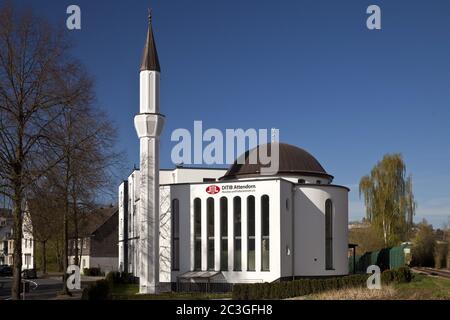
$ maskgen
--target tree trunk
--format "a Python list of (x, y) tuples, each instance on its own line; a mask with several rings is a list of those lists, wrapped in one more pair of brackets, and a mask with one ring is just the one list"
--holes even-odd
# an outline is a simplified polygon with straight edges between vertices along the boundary
[(68, 264), (68, 214), (69, 206), (66, 200), (65, 207), (65, 208), (63, 216), (63, 248), (62, 252), (63, 252), (62, 258), (63, 266), (63, 294), (70, 295), (70, 293), (67, 287), (67, 282), (68, 276), (67, 272)]
[(44, 275), (48, 274), (47, 273), (47, 268), (46, 251), (46, 245), (47, 241), (42, 241), (42, 270)]
[[(76, 240), (76, 242), (74, 254), (74, 264), (78, 266), (80, 265), (79, 260), (79, 250), (82, 249), (78, 247), (79, 242), (78, 227), (77, 207), (76, 198), (77, 197), (73, 196), (73, 214), (74, 234)], [(82, 244), (82, 239), (81, 241), (81, 246)], [(76, 188), (74, 187), (73, 187), (74, 189)]]
[(21, 187), (16, 184), (15, 193), (13, 199), (13, 218), (14, 222), (13, 233), (14, 246), (13, 255), (13, 281), (11, 291), (11, 295), (13, 300), (19, 300), (20, 298), (22, 262), (22, 198)]

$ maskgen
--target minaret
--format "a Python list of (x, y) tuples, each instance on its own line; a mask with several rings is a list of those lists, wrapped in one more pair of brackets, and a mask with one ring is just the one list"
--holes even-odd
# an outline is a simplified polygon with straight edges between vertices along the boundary
[(140, 198), (138, 210), (139, 224), (139, 290), (140, 294), (153, 294), (158, 293), (159, 279), (159, 196), (159, 139), (164, 123), (164, 116), (159, 113), (159, 107), (160, 67), (152, 30), (151, 13), (149, 11), (149, 26), (140, 69), (140, 113), (134, 117), (135, 126), (140, 142)]

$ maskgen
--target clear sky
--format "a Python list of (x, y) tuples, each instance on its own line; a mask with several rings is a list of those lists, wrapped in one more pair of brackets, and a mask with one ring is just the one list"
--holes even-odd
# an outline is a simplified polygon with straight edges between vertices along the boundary
[[(82, 12), (82, 31), (67, 31), (76, 45), (74, 55), (82, 61), (95, 79), (98, 101), (119, 128), (120, 143), (118, 147), (126, 153), (130, 170), (138, 163), (139, 147), (132, 119), (138, 111), (139, 65), (147, 27), (147, 6), (153, 6), (153, 23), (162, 71), (161, 78), (161, 112), (166, 115), (167, 121), (161, 140), (161, 161), (163, 167), (172, 167), (170, 152), (175, 143), (170, 141), (171, 132), (178, 128), (193, 129), (193, 120), (203, 120), (204, 128), (279, 128), (281, 141), (299, 146), (311, 152), (335, 178), (335, 183), (350, 186), (350, 220), (364, 217), (364, 209), (358, 195), (358, 182), (385, 153), (399, 152), (403, 154), (408, 173), (413, 174), (414, 190), (419, 205), (415, 220), (425, 218), (439, 228), (450, 214), (450, 0), (398, 0), (394, 1), (336, 0), (281, 1), (269, 0), (154, 0), (150, 1), (48, 0), (14, 0), (15, 4), (30, 6), (65, 30), (67, 5), (78, 4)], [(382, 12), (382, 31), (369, 31), (366, 27), (366, 8), (372, 4), (380, 5)]]

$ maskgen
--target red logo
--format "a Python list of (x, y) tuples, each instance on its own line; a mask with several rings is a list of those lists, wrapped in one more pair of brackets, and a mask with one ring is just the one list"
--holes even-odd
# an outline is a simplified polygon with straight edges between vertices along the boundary
[(206, 188), (206, 192), (211, 195), (213, 195), (219, 193), (221, 189), (220, 188), (220, 187), (215, 185), (211, 185)]

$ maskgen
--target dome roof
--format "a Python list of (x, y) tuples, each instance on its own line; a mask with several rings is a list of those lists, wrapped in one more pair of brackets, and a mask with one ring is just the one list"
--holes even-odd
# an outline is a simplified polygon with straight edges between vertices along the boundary
[[(315, 176), (332, 180), (333, 176), (329, 175), (320, 164), (317, 159), (305, 150), (285, 143), (279, 143), (279, 168), (277, 176), (287, 175), (294, 176)], [(221, 180), (229, 180), (233, 179), (260, 176), (261, 168), (269, 167), (261, 164), (259, 160), (259, 150), (261, 149), (262, 154), (270, 157), (271, 144), (270, 144), (261, 145), (251, 150), (240, 156), (228, 170)], [(258, 159), (256, 164), (249, 164), (249, 159)]]

